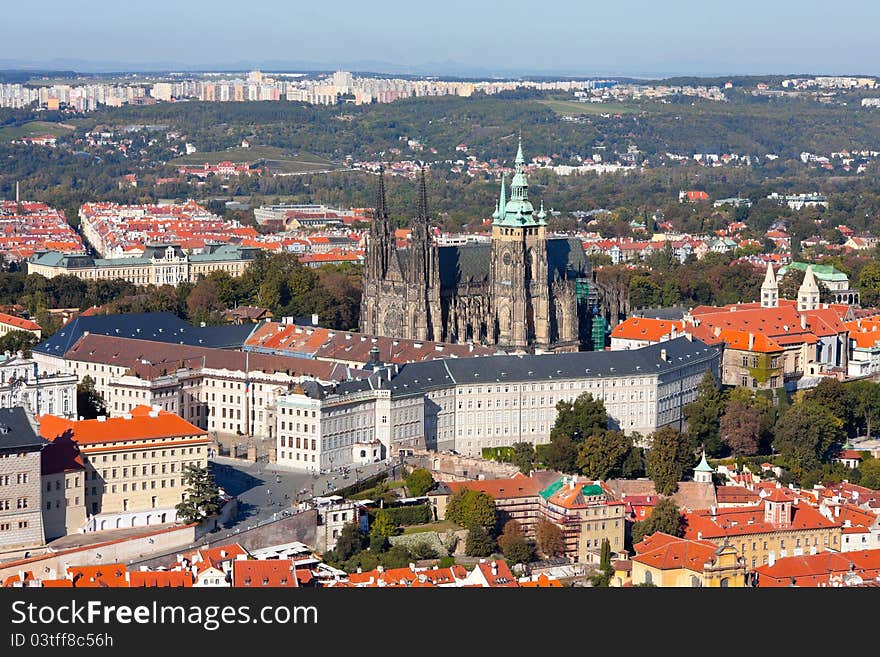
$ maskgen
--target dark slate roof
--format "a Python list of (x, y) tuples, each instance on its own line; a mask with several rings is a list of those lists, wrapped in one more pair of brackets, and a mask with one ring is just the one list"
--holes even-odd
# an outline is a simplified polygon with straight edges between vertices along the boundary
[[(461, 246), (447, 246), (438, 248), (441, 289), (449, 290), (469, 281), (480, 284), (488, 281), (492, 246), (488, 244), (470, 244)], [(559, 279), (585, 277), (589, 274), (590, 266), (581, 241), (577, 238), (547, 238), (548, 283)], [(402, 250), (398, 250), (398, 257), (404, 265), (406, 256), (401, 255)]]
[(648, 308), (639, 310), (635, 315), (641, 317), (672, 321), (682, 320), (687, 309), (682, 306), (674, 306), (652, 309)]
[(586, 277), (590, 271), (590, 266), (581, 241), (577, 238), (572, 237), (568, 238), (547, 239), (547, 255), (549, 275), (549, 282), (560, 279)]
[(0, 409), (0, 451), (25, 449), (31, 451), (40, 449), (47, 441), (38, 435), (26, 412), (23, 407)]
[(488, 280), (491, 254), (491, 244), (469, 244), (461, 246), (446, 246), (438, 248), (438, 263), (440, 274), (441, 289), (454, 289), (460, 284), (470, 281), (480, 284)]
[[(689, 362), (709, 361), (720, 356), (720, 347), (709, 346), (698, 340), (681, 337), (670, 341), (633, 350), (564, 353), (558, 354), (490, 356), (471, 358), (437, 360), (403, 365), (391, 381), (392, 395), (422, 394), (431, 389), (457, 384), (536, 381), (609, 376), (642, 376), (671, 371)], [(666, 361), (661, 359), (661, 350), (666, 351)]]
[(140, 313), (81, 316), (76, 318), (45, 341), (33, 348), (35, 352), (61, 357), (85, 334), (103, 335), (151, 341), (217, 348), (241, 348), (254, 327), (250, 325), (239, 325), (208, 327), (194, 327), (170, 312), (157, 312), (153, 313)]
[(323, 399), (330, 395), (342, 395), (353, 394), (369, 390), (380, 389), (389, 389), (389, 383), (386, 377), (379, 374), (372, 374), (368, 378), (342, 381), (329, 385), (322, 384), (316, 381), (304, 381), (300, 384), (307, 396), (314, 399)]
[(256, 327), (252, 324), (244, 324), (240, 325), (229, 325), (198, 327), (191, 327), (187, 330), (186, 335), (181, 335), (179, 343), (216, 348), (230, 348), (241, 349), (249, 336)]

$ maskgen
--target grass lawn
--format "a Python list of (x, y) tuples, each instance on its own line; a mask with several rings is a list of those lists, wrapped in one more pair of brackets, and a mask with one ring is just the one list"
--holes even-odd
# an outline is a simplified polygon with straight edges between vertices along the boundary
[(403, 533), (404, 535), (417, 533), (432, 532), (444, 533), (450, 530), (455, 531), (462, 529), (463, 528), (449, 520), (443, 520), (441, 521), (419, 525), (413, 525), (405, 527)]
[(305, 152), (295, 154), (281, 148), (269, 146), (253, 146), (249, 148), (236, 147), (221, 151), (207, 152), (197, 152), (175, 158), (169, 162), (174, 165), (200, 165), (205, 163), (216, 164), (223, 161), (244, 162), (265, 161), (274, 172), (285, 173), (304, 173), (312, 171), (324, 171), (338, 168), (338, 166), (327, 159)]
[(0, 129), (0, 140), (5, 142), (24, 137), (38, 136), (46, 134), (51, 134), (57, 137), (65, 135), (74, 130), (73, 126), (51, 122), (39, 121), (33, 121), (17, 126), (12, 126)]
[(583, 103), (575, 101), (551, 100), (536, 101), (548, 107), (558, 114), (567, 115), (589, 115), (639, 113), (647, 109), (641, 106), (628, 105), (614, 102), (602, 103)]

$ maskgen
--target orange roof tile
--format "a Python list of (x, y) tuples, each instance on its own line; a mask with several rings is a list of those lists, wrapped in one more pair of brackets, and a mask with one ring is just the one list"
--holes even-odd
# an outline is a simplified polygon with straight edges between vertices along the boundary
[(258, 560), (241, 559), (233, 561), (233, 586), (238, 588), (293, 587), (299, 586), (293, 560), (289, 559), (265, 560)]
[(131, 410), (132, 418), (108, 418), (102, 421), (96, 419), (74, 421), (51, 415), (44, 415), (39, 418), (40, 435), (50, 441), (64, 435), (69, 435), (78, 445), (89, 445), (174, 437), (204, 437), (206, 432), (173, 413), (160, 410), (155, 417), (148, 416), (152, 409), (146, 406), (139, 406)]

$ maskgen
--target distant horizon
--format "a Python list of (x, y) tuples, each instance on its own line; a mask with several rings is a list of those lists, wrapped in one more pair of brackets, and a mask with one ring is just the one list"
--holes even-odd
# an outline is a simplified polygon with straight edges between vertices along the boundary
[(345, 71), (358, 74), (417, 77), (440, 77), (470, 79), (512, 79), (534, 77), (550, 77), (580, 79), (619, 78), (654, 80), (682, 77), (711, 78), (843, 76), (852, 77), (880, 77), (880, 73), (860, 71), (765, 71), (761, 72), (673, 71), (620, 70), (616, 71), (576, 71), (568, 69), (548, 70), (519, 70), (510, 69), (489, 71), (456, 63), (448, 62), (445, 69), (436, 64), (429, 64), (402, 67), (388, 62), (347, 62), (338, 67), (320, 61), (303, 65), (273, 61), (233, 62), (213, 64), (186, 64), (178, 62), (119, 62), (103, 63), (94, 61), (72, 60), (25, 61), (0, 59), (0, 72), (40, 72), (57, 73), (72, 72), (79, 75), (106, 76), (117, 74), (131, 75), (212, 74), (235, 74), (258, 70), (265, 73), (288, 74), (317, 74)]
[(880, 68), (880, 43), (873, 28), (880, 20), (880, 4), (867, 0), (830, 4), (821, 0), (740, 0), (736, 3), (707, 3), (694, 0), (635, 0), (625, 3), (545, 3), (539, 6), (529, 0), (508, 0), (503, 4), (448, 0), (440, 6), (420, 5), (398, 0), (338, 0), (334, 3), (292, 3), (281, 0), (259, 0), (243, 5), (237, 0), (191, 0), (185, 3), (155, 0), (149, 3), (118, 3), (107, 0), (46, 0), (41, 3), (10, 3), (2, 9), (6, 29), (0, 45), (0, 68), (65, 68), (85, 73), (231, 69), (348, 70), (378, 71), (390, 74), (501, 77), (538, 76), (655, 78), (684, 76), (707, 77), (787, 75), (776, 71), (818, 71), (817, 75), (879, 75), (864, 69)]

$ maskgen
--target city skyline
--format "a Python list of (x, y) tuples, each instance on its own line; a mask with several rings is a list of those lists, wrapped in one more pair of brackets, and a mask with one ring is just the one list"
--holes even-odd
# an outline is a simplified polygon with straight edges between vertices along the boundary
[[(771, 6), (751, 0), (728, 7), (709, 7), (686, 0), (660, 6), (642, 0), (628, 6), (544, 6), (536, 24), (533, 5), (516, 1), (503, 6), (475, 6), (454, 0), (439, 11), (416, 10), (395, 0), (362, 6), (347, 0), (332, 7), (291, 7), (274, 0), (257, 3), (243, 16), (229, 0), (207, 3), (201, 0), (182, 6), (165, 2), (151, 3), (149, 10), (134, 6), (108, 8), (102, 0), (87, 0), (72, 7), (53, 0), (37, 16), (30, 5), (11, 6), (3, 11), (8, 25), (23, 27), (38, 21), (40, 28), (11, 30), (0, 46), (0, 68), (72, 68), (81, 72), (227, 69), (322, 70), (343, 69), (403, 74), (478, 76), (545, 75), (658, 77), (671, 75), (824, 74), (872, 74), (869, 63), (878, 61), (880, 48), (866, 27), (880, 17), (880, 9), (860, 0), (830, 10), (818, 2), (777, 2)], [(425, 39), (425, 29), (436, 38)]]

